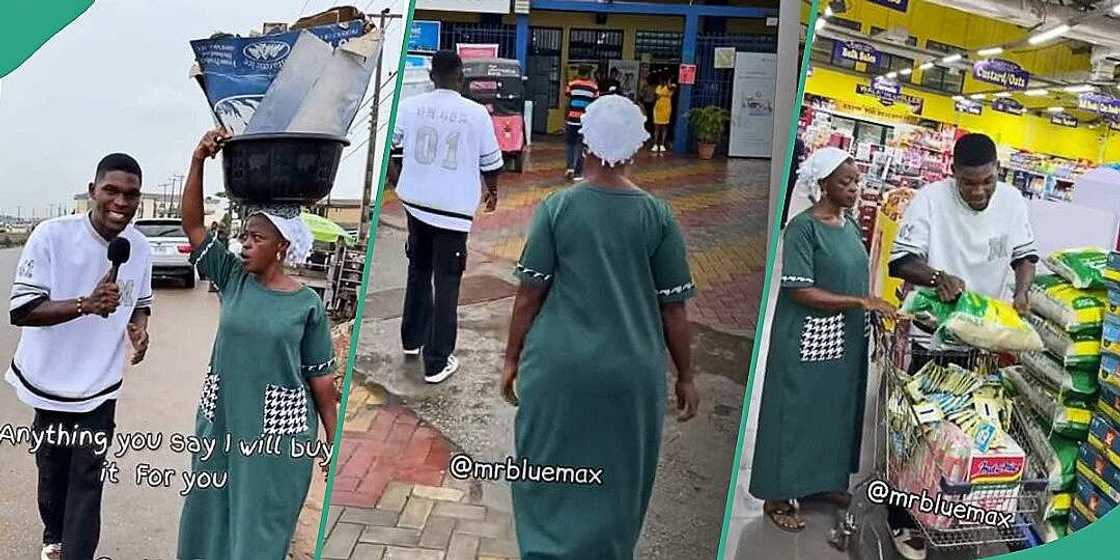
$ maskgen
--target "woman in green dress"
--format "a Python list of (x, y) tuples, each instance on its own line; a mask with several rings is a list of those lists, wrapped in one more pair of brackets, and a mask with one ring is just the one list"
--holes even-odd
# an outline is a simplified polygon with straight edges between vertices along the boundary
[[(181, 518), (178, 555), (179, 560), (281, 560), (286, 558), (317, 458), (325, 462), (334, 440), (337, 401), (331, 374), (336, 368), (327, 315), (319, 295), (285, 274), (283, 266), (305, 260), (311, 246), (311, 236), (298, 217), (298, 208), (274, 208), (250, 212), (241, 236), (241, 256), (234, 255), (203, 226), (203, 162), (217, 154), (227, 134), (219, 129), (207, 133), (195, 150), (182, 199), (182, 223), (193, 248), (191, 259), (212, 279), (222, 298), (220, 319), (196, 419), (196, 435), (200, 441), (216, 443), (213, 449), (193, 453), (191, 473), (199, 482), (186, 496)], [(327, 437), (325, 446), (317, 440), (320, 417)]]
[(518, 405), (515, 429), (516, 454), (533, 465), (601, 469), (601, 484), (512, 482), (515, 524), (522, 560), (632, 560), (655, 479), (667, 398), (667, 368), (670, 355), (677, 369), (675, 392), (681, 422), (695, 415), (699, 400), (691, 369), (690, 332), (685, 303), (694, 293), (684, 241), (669, 206), (640, 189), (626, 177), (631, 160), (648, 137), (639, 108), (623, 96), (604, 96), (587, 107), (582, 126), (587, 154), (587, 181), (549, 196), (538, 206), (516, 271), (521, 280), (512, 315), (501, 390), (508, 401)]
[(773, 317), (750, 484), (751, 494), (765, 501), (764, 512), (780, 529), (797, 532), (806, 526), (798, 511), (799, 500), (810, 497), (824, 497), (844, 510), (848, 504), (849, 475), (858, 471), (867, 374), (867, 321), (869, 312), (893, 313), (892, 306), (881, 299), (869, 296), (869, 258), (856, 223), (846, 214), (859, 200), (859, 172), (847, 151), (828, 147), (819, 149), (801, 165), (798, 180), (809, 193), (813, 206), (791, 219), (785, 231), (779, 296)]

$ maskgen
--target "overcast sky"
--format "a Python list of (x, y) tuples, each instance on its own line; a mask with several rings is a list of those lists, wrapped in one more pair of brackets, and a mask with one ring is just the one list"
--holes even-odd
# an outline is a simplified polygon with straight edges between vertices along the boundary
[[(240, 0), (233, 2), (186, 0), (96, 0), (89, 10), (54, 37), (19, 68), (0, 81), (0, 199), (0, 214), (15, 215), (19, 205), (23, 216), (44, 215), (52, 204), (73, 208), (73, 194), (85, 191), (99, 159), (110, 152), (126, 152), (137, 158), (144, 172), (144, 192), (156, 192), (174, 174), (185, 174), (192, 149), (213, 121), (200, 86), (188, 76), (194, 58), (188, 41), (207, 37), (217, 31), (246, 35), (264, 22), (294, 22), (300, 14), (307, 15), (338, 5), (334, 0)], [(360, 198), (364, 175), (366, 145), (351, 157), (346, 156), (368, 136), (368, 108), (358, 114), (332, 194), (336, 198)], [(394, 81), (389, 78), (399, 63), (404, 19), (389, 23), (382, 74), (389, 86), (383, 89), (378, 146), (383, 146), (385, 127), (389, 119)], [(351, 5), (376, 13), (387, 7), (399, 15), (407, 5), (407, 0), (357, 0)], [(223, 191), (220, 161), (207, 162), (206, 193)], [(381, 148), (376, 163), (380, 169)]]

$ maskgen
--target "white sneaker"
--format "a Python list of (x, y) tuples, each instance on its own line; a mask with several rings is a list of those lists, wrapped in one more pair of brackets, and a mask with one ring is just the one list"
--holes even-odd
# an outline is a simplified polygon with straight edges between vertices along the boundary
[(429, 375), (425, 373), (425, 381), (428, 383), (435, 384), (440, 383), (447, 379), (459, 369), (459, 363), (456, 357), (452, 355), (448, 357), (447, 364), (443, 370), (435, 374)]
[(414, 349), (409, 349), (405, 348), (402, 350), (404, 355), (408, 358), (416, 357), (420, 355), (422, 347), (419, 347)]
[(41, 560), (60, 560), (62, 557), (62, 545), (57, 543), (55, 544), (49, 544), (44, 546), (41, 552)]
[(912, 529), (905, 528), (903, 529), (897, 529), (892, 531), (893, 542), (896, 550), (901, 556), (907, 560), (926, 560), (927, 555), (925, 539), (919, 535), (915, 534)]
[(580, 182), (584, 180), (585, 179), (581, 176), (577, 176), (573, 178), (574, 183), (575, 182)]

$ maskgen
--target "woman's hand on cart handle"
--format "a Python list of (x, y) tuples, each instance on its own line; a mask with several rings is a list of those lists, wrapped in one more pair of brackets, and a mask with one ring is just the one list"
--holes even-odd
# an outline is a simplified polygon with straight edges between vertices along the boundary
[(872, 312), (885, 318), (894, 319), (897, 315), (897, 311), (893, 305), (880, 298), (872, 296), (864, 297), (862, 301), (864, 310)]

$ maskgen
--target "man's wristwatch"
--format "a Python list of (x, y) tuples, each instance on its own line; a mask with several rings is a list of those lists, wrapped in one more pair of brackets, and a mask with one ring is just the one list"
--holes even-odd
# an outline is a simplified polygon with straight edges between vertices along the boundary
[(86, 310), (84, 309), (83, 305), (85, 298), (84, 296), (79, 296), (77, 299), (77, 312), (79, 316), (83, 316), (86, 314)]

